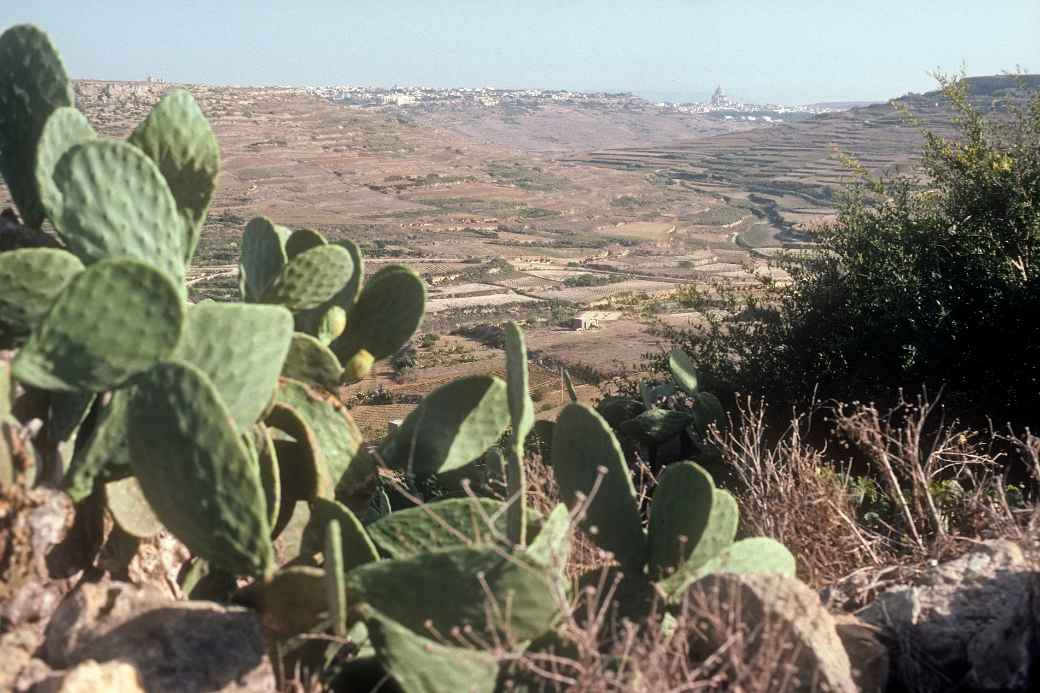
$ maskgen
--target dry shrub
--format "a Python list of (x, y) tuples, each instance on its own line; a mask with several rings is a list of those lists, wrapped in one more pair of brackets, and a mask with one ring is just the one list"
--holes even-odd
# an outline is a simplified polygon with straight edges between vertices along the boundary
[(775, 443), (770, 443), (764, 404), (749, 399), (738, 404), (735, 420), (726, 432), (712, 431), (712, 441), (721, 452), (723, 462), (732, 470), (739, 484), (735, 494), (740, 505), (742, 533), (748, 536), (767, 536), (783, 543), (796, 556), (800, 577), (811, 585), (822, 586), (865, 566), (879, 566), (891, 558), (880, 539), (857, 523), (856, 510), (848, 494), (847, 477), (826, 461), (826, 450), (816, 449), (805, 442), (809, 417), (797, 415)]
[(741, 619), (741, 604), (721, 600), (716, 593), (695, 590), (673, 614), (668, 614), (656, 600), (646, 615), (637, 622), (618, 617), (614, 605), (620, 597), (618, 580), (607, 579), (597, 586), (583, 590), (557, 630), (558, 646), (543, 651), (527, 653), (516, 662), (531, 690), (591, 693), (607, 691), (672, 692), (695, 691), (776, 692), (796, 689), (794, 679), (799, 673), (790, 666), (794, 656), (784, 622), (766, 618), (753, 624)]
[[(948, 559), (964, 553), (974, 541), (1004, 537), (1023, 542), (1030, 534), (1036, 518), (1036, 483), (1040, 481), (1040, 443), (1027, 432), (1024, 437), (998, 435), (992, 431), (977, 431), (962, 427), (957, 420), (947, 421), (943, 407), (923, 396), (912, 402), (902, 397), (899, 404), (882, 415), (873, 404), (835, 405), (834, 427), (865, 460), (896, 510), (884, 533), (893, 550), (918, 560), (927, 558)], [(1018, 491), (1014, 506), (1010, 500), (1007, 478), (1016, 454), (1032, 477), (1032, 493)]]

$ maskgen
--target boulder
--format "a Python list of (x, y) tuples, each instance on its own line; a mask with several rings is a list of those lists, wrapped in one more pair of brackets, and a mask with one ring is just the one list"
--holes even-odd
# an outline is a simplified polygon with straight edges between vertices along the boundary
[(853, 680), (861, 693), (880, 693), (886, 689), (889, 676), (890, 659), (888, 649), (879, 638), (880, 629), (865, 623), (852, 614), (835, 614), (836, 630), (850, 661)]
[(273, 671), (264, 651), (260, 619), (255, 613), (247, 609), (197, 601), (174, 601), (154, 587), (106, 581), (94, 584), (85, 584), (68, 595), (55, 612), (46, 629), (42, 653), (46, 661), (54, 669), (69, 669), (89, 660), (100, 663), (123, 662), (134, 667), (146, 691), (276, 691)]
[(864, 622), (880, 627), (893, 649), (893, 673), (897, 684), (915, 690), (1028, 691), (1040, 685), (1040, 581), (1036, 566), (1026, 559), (1019, 545), (1005, 540), (983, 543), (959, 559), (924, 569), (912, 583), (889, 588), (857, 614)]
[[(739, 670), (723, 672), (733, 685), (740, 683), (742, 688), (813, 692), (852, 693), (858, 690), (853, 678), (850, 661), (837, 631), (835, 619), (823, 606), (817, 593), (796, 578), (774, 573), (749, 573), (745, 574), (712, 574), (693, 584), (686, 596), (691, 615), (705, 614), (694, 620), (702, 625), (690, 634), (691, 650), (699, 657), (707, 657), (725, 646), (733, 647), (733, 638), (738, 631), (743, 641), (733, 653), (739, 660)], [(742, 680), (751, 676), (758, 676), (752, 680)]]

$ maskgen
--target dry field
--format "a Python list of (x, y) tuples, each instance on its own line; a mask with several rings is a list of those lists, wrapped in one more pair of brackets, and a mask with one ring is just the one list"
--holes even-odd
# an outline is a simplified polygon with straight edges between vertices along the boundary
[[(422, 329), (443, 335), (437, 344), (419, 348), (420, 364), (402, 375), (383, 363), (373, 376), (344, 394), (351, 396), (381, 387), (390, 392), (393, 410), (365, 404), (357, 412), (377, 430), (411, 405), (407, 402), (463, 374), (502, 372), (502, 352), (448, 333), (470, 324), (514, 319), (526, 324), (533, 356), (586, 374), (609, 375), (638, 369), (642, 355), (664, 347), (650, 332), (653, 324), (699, 325), (689, 307), (671, 299), (689, 286), (708, 287), (719, 281), (750, 285), (766, 274), (782, 281), (785, 276), (767, 265), (778, 248), (797, 246), (797, 230), (833, 215), (833, 191), (849, 177), (836, 151), (850, 152), (872, 170), (906, 169), (920, 136), (891, 105), (873, 106), (787, 125), (761, 127), (640, 108), (610, 111), (556, 104), (518, 113), (501, 108), (437, 111), (351, 108), (293, 89), (187, 85), (213, 126), (222, 150), (222, 172), (191, 275), (193, 296), (234, 297), (239, 238), (247, 220), (261, 213), (286, 226), (317, 228), (332, 239), (348, 237), (362, 245), (369, 274), (390, 262), (412, 266), (429, 286), (428, 317)], [(82, 81), (76, 84), (79, 106), (102, 135), (124, 138), (171, 85), (150, 83)], [(603, 303), (623, 312), (623, 318), (582, 333), (559, 327), (581, 310)], [(932, 95), (905, 99), (903, 104), (940, 131), (949, 125), (948, 113)], [(538, 376), (540, 407), (558, 406), (559, 378), (554, 365)], [(567, 279), (584, 274), (603, 275), (612, 282), (596, 286), (566, 286)], [(0, 207), (10, 204), (6, 189), (0, 186)], [(596, 389), (589, 383), (578, 388), (592, 398)]]

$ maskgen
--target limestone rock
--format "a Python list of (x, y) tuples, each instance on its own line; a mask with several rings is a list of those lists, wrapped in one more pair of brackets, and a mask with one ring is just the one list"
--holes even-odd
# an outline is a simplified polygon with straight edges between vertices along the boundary
[(905, 584), (888, 589), (857, 615), (866, 622), (881, 627), (894, 649), (894, 671), (897, 682), (914, 690), (936, 690), (1027, 691), (1040, 684), (1040, 575), (1024, 556), (1019, 546), (1010, 541), (994, 541), (980, 545), (970, 553), (956, 560), (935, 566), (920, 574), (914, 584)]
[(693, 650), (699, 655), (709, 655), (720, 648), (738, 629), (744, 633), (740, 659), (747, 670), (761, 670), (764, 678), (744, 684), (757, 690), (851, 693), (858, 690), (853, 678), (849, 658), (838, 634), (834, 617), (824, 608), (816, 592), (795, 578), (773, 573), (751, 573), (747, 574), (714, 574), (701, 579), (690, 588), (686, 599), (694, 612), (720, 614), (720, 620), (730, 620), (721, 627), (710, 625), (711, 618), (702, 618), (705, 628), (692, 636)]
[(272, 669), (265, 655), (259, 618), (250, 610), (208, 602), (171, 600), (154, 587), (107, 581), (95, 584), (85, 584), (68, 596), (55, 612), (46, 630), (43, 651), (46, 660), (53, 668), (70, 668), (88, 660), (104, 663), (118, 661), (133, 665), (147, 691), (275, 691), (275, 683)]
[(850, 661), (853, 679), (861, 693), (882, 693), (886, 688), (889, 676), (890, 659), (888, 649), (879, 639), (880, 629), (865, 623), (852, 614), (840, 614), (835, 616), (836, 629)]
[(99, 691), (105, 691), (109, 693), (146, 693), (136, 669), (129, 664), (116, 661), (100, 664), (92, 660), (87, 660), (68, 672), (58, 672), (37, 684), (31, 689), (31, 693), (95, 693)]
[(41, 630), (47, 618), (74, 583), (84, 562), (81, 551), (68, 536), (75, 520), (72, 500), (62, 492), (42, 487), (29, 490), (16, 486), (0, 498), (0, 634), (26, 624), (37, 624)]

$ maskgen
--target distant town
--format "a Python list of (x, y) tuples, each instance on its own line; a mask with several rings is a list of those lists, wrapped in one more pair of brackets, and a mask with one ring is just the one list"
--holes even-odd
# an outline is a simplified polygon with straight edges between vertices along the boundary
[(534, 109), (553, 104), (601, 109), (610, 111), (643, 110), (649, 108), (686, 114), (707, 114), (730, 120), (780, 122), (845, 110), (859, 103), (819, 104), (795, 106), (775, 104), (752, 104), (735, 101), (726, 95), (720, 85), (708, 101), (684, 103), (649, 102), (629, 92), (588, 92), (540, 89), (454, 88), (402, 87), (326, 86), (322, 87), (306, 87), (305, 91), (343, 105), (364, 108), (441, 109), (466, 109), (474, 107), (511, 107), (521, 110)]

